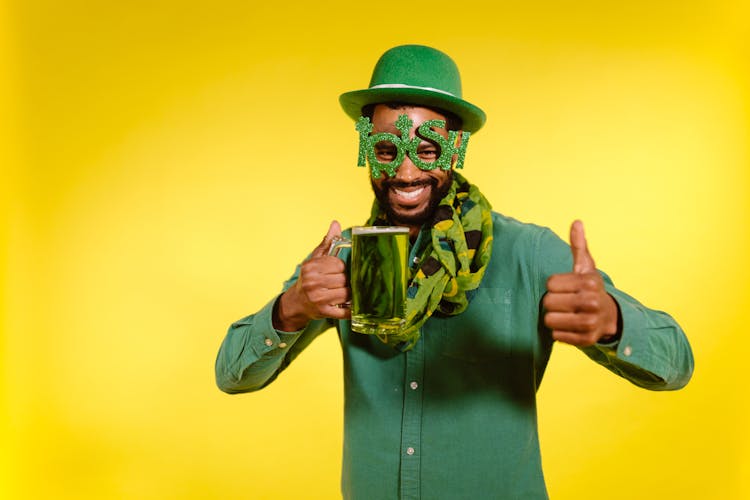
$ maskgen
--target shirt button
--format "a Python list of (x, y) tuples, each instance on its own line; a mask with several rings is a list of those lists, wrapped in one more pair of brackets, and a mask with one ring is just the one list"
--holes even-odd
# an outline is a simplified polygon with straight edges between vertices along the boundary
[(408, 447), (406, 451), (407, 454), (409, 455), (413, 455), (415, 453), (415, 449), (412, 447)]
[(266, 346), (270, 347), (271, 346), (273, 345), (273, 341), (271, 339), (267, 338), (266, 338), (264, 342)]
[(623, 350), (623, 354), (626, 356), (630, 356), (632, 354), (632, 350), (631, 346), (626, 346)]
[(413, 390), (416, 390), (418, 387), (418, 383), (416, 381), (412, 381), (410, 384), (410, 388)]
[(280, 342), (278, 345), (278, 347), (282, 349), (287, 347), (287, 344), (284, 342)]

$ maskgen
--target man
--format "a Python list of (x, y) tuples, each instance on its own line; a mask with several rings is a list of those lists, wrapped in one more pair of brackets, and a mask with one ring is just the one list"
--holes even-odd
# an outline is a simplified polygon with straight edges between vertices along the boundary
[(469, 139), (485, 122), (484, 112), (461, 98), (460, 76), (449, 56), (428, 47), (410, 45), (390, 49), (378, 60), (368, 89), (342, 94), (340, 101), (347, 114), (356, 120), (360, 138), (360, 164), (370, 164), (375, 201), (368, 225), (397, 225), (409, 227), (411, 276), (408, 304), (414, 319), (385, 344), (378, 337), (351, 332), (347, 304), (350, 299), (345, 261), (327, 254), (332, 240), (342, 232), (337, 222), (332, 223), (326, 236), (285, 285), (284, 292), (257, 313), (232, 324), (219, 352), (215, 368), (219, 388), (230, 393), (254, 391), (270, 383), (318, 335), (333, 325), (338, 332), (344, 356), (345, 424), (342, 493), (347, 498), (546, 498), (537, 434), (535, 397), (555, 340), (575, 345), (596, 362), (637, 385), (654, 390), (675, 390), (687, 384), (694, 366), (690, 348), (679, 326), (666, 314), (648, 309), (614, 287), (607, 276), (598, 272), (588, 250), (582, 224), (577, 220), (571, 227), (569, 247), (547, 229), (523, 223), (491, 211), (488, 201), (456, 169), (462, 167)]

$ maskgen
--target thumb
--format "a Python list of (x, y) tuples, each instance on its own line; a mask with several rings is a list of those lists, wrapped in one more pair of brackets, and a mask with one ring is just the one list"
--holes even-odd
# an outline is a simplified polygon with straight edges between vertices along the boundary
[(596, 268), (594, 260), (588, 250), (583, 223), (579, 220), (575, 220), (571, 226), (570, 233), (570, 243), (573, 260), (573, 273), (583, 273), (595, 271)]
[(313, 252), (311, 256), (316, 257), (324, 256), (327, 254), (334, 239), (336, 237), (341, 235), (341, 229), (340, 225), (338, 221), (333, 220), (330, 225), (327, 233), (323, 240)]

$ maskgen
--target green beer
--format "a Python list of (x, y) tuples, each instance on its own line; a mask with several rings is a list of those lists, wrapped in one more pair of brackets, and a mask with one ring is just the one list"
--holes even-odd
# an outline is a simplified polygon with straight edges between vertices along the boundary
[(356, 227), (352, 229), (350, 283), (352, 292), (351, 319), (351, 327), (353, 331), (382, 336), (398, 332), (405, 322), (405, 310), (408, 273), (408, 228), (376, 226), (372, 227)]

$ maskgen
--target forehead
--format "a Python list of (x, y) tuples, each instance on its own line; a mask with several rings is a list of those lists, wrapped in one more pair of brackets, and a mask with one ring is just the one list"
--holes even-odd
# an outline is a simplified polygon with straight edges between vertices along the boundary
[(373, 110), (372, 123), (375, 131), (388, 130), (395, 129), (395, 122), (400, 115), (406, 115), (413, 121), (413, 128), (417, 127), (427, 120), (447, 120), (444, 115), (432, 109), (420, 106), (414, 106), (406, 105), (395, 107), (391, 107), (385, 104), (377, 104)]

